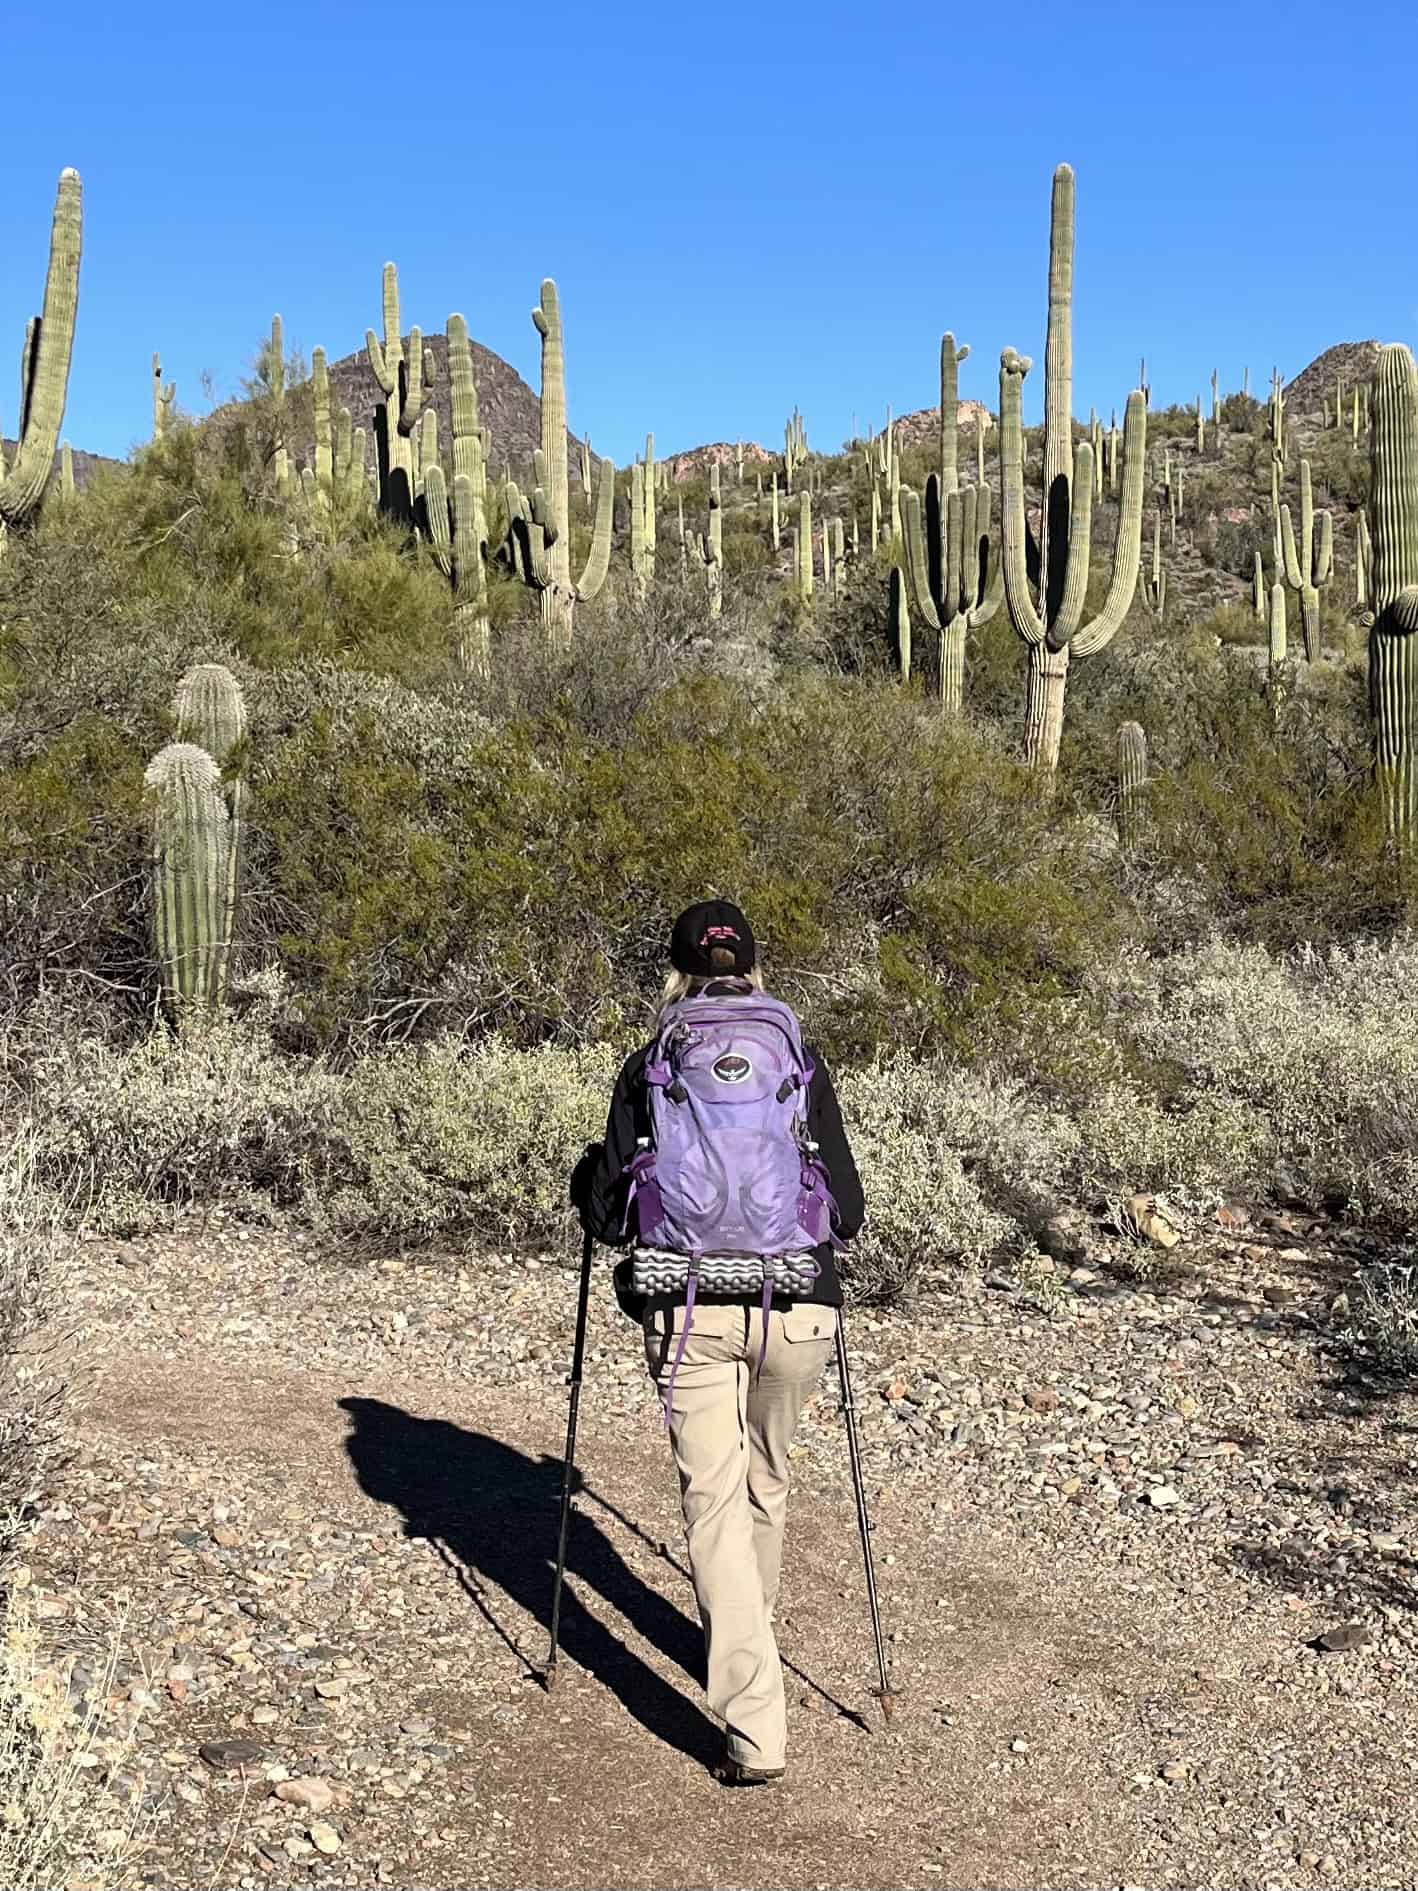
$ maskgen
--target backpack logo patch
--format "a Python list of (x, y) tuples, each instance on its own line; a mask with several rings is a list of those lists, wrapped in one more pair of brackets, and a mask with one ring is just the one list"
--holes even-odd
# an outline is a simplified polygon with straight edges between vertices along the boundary
[(735, 1053), (728, 1053), (719, 1057), (712, 1066), (712, 1073), (719, 1082), (731, 1085), (743, 1083), (752, 1075), (752, 1065), (748, 1057)]

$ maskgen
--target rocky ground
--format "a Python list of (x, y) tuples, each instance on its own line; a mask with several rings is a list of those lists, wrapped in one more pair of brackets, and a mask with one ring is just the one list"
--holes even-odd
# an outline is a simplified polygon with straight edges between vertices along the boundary
[(897, 1316), (854, 1315), (852, 1342), (898, 1707), (885, 1728), (870, 1698), (871, 1656), (841, 1421), (830, 1382), (803, 1426), (781, 1629), (790, 1690), (792, 1776), (776, 1795), (726, 1793), (707, 1776), (717, 1737), (700, 1704), (698, 1639), (666, 1449), (638, 1346), (598, 1269), (562, 1682), (549, 1697), (534, 1676), (544, 1650), (574, 1279), (551, 1262), (332, 1259), (300, 1240), (216, 1227), (130, 1246), (90, 1245), (76, 1306), (88, 1361), (81, 1450), (48, 1504), (27, 1567), (54, 1663), (100, 1715), (93, 1776), (141, 1822), (146, 1882), (162, 1885), (627, 1886), (1411, 1886), (1418, 1881), (1418, 1594), (1412, 1478), (1418, 1403), (1336, 1343), (1360, 1236), (1315, 1217), (1233, 1215), (1180, 1246), (1149, 1285), (1127, 1279), (1120, 1245), (1058, 1229), (1052, 1270), (960, 1284)]

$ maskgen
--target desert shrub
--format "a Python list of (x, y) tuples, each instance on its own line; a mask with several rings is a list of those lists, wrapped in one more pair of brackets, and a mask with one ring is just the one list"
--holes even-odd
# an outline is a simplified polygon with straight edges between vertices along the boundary
[(1234, 1104), (1263, 1122), (1271, 1160), (1315, 1193), (1337, 1188), (1377, 1218), (1409, 1221), (1418, 1177), (1418, 1001), (1413, 996), (1418, 947), (1406, 937), (1385, 948), (1371, 944), (1277, 957), (1258, 946), (1240, 947), (1215, 942), (1165, 961), (1119, 968), (1113, 976), (1121, 1023), (1139, 1042), (1164, 1054), (1183, 1075), (1175, 1107)]
[(844, 1118), (868, 1191), (868, 1223), (843, 1258), (843, 1270), (856, 1296), (868, 1301), (892, 1301), (912, 1292), (930, 1272), (947, 1263), (969, 1262), (1003, 1241), (1011, 1229), (1008, 1219), (989, 1208), (965, 1168), (940, 1113), (939, 1072), (896, 1059), (847, 1074), (838, 1083)]
[(48, 1470), (57, 1441), (63, 1385), (44, 1344), (49, 1324), (61, 1298), (68, 1243), (61, 1221), (69, 1203), (41, 1186), (38, 1138), (33, 1125), (22, 1122), (0, 1129), (0, 1569), (9, 1558), (34, 1496)]
[(58, 1223), (68, 1204), (40, 1186), (37, 1140), (33, 1125), (20, 1121), (0, 1129), (0, 1569), (4, 1592), (0, 1622), (0, 1882), (24, 1891), (80, 1882), (108, 1891), (132, 1882), (129, 1829), (79, 1762), (93, 1737), (92, 1717), (70, 1703), (62, 1681), (40, 1667), (39, 1639), (26, 1610), (27, 1569), (18, 1561), (36, 1497), (53, 1471), (59, 1447), (64, 1385), (53, 1345), (53, 1319), (62, 1306), (68, 1238)]
[(334, 1075), (309, 1059), (280, 1056), (272, 1043), (268, 1018), (259, 1007), (252, 1016), (221, 1019), (199, 1035), (178, 1038), (161, 1027), (126, 1047), (101, 1040), (56, 1039), (34, 1059), (28, 1091), (37, 1182), (50, 1201), (63, 1202), (89, 1226), (101, 1232), (131, 1234), (162, 1227), (193, 1207), (230, 1197), (256, 1213), (310, 1199), (325, 1155), (342, 1090)]
[[(51, 1891), (51, 1887), (81, 1885), (93, 1891), (121, 1891), (140, 1882), (132, 1822), (106, 1791), (96, 1787), (95, 1716), (90, 1709), (71, 1703), (63, 1682), (39, 1662), (40, 1641), (22, 1594), (9, 1596), (0, 1610), (0, 1872), (0, 1881), (17, 1891)], [(111, 1766), (125, 1743), (107, 1739), (104, 1760)]]
[(586, 1142), (602, 1134), (617, 1061), (604, 1049), (585, 1051), (551, 1048), (520, 1050), (492, 1038), (471, 1049), (454, 1041), (384, 1053), (364, 1060), (344, 1090), (339, 1120), (338, 1178), (330, 1183), (324, 1209), (337, 1230), (412, 1240), (457, 1236), (504, 1248), (550, 1245), (570, 1238), (573, 1224), (568, 1199), (569, 1172)]
[(1346, 1337), (1361, 1347), (1384, 1368), (1407, 1377), (1418, 1371), (1418, 1258), (1410, 1248), (1387, 1261), (1362, 1268), (1349, 1293), (1350, 1322)]

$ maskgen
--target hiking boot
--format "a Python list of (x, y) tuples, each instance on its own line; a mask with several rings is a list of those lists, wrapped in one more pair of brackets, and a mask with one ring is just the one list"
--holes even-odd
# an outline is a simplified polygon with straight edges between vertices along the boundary
[(725, 1752), (713, 1769), (713, 1777), (724, 1785), (737, 1787), (770, 1786), (779, 1784), (785, 1777), (785, 1767), (769, 1768), (758, 1768), (737, 1760)]

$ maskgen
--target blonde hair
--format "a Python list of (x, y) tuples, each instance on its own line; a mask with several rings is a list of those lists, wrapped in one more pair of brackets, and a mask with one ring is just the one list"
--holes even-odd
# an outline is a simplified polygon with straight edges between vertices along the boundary
[(709, 984), (735, 978), (740, 979), (759, 992), (764, 992), (765, 986), (761, 970), (756, 963), (748, 972), (740, 974), (729, 970), (706, 977), (694, 976), (673, 968), (668, 972), (663, 985), (657, 1010), (657, 1023), (669, 1007), (701, 991)]

